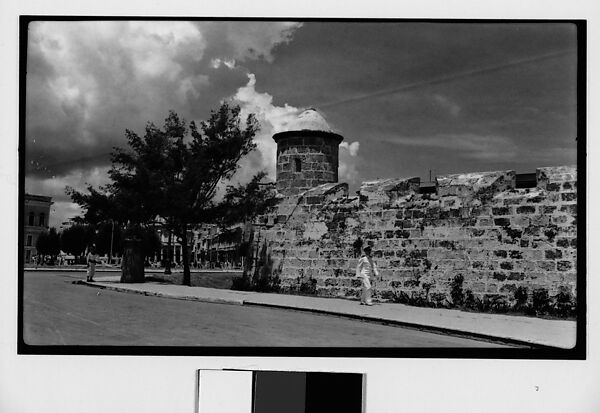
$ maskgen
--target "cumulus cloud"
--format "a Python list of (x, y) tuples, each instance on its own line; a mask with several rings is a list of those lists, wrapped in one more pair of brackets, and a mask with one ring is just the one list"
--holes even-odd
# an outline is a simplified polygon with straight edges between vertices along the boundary
[(224, 97), (231, 96), (247, 83), (246, 70), (237, 63), (255, 59), (274, 60), (273, 49), (290, 41), (294, 32), (302, 25), (294, 22), (196, 22), (174, 21), (94, 21), (49, 22), (31, 22), (28, 29), (26, 115), (26, 191), (48, 195), (61, 199), (64, 195), (64, 185), (71, 185), (79, 189), (95, 172), (108, 167), (110, 153), (114, 146), (125, 146), (124, 130), (131, 129), (143, 134), (143, 128), (149, 120), (160, 125), (171, 109), (189, 121), (205, 119)]
[[(251, 113), (255, 114), (261, 125), (261, 129), (255, 138), (258, 150), (251, 154), (242, 161), (243, 177), (248, 178), (261, 170), (265, 170), (268, 174), (268, 179), (275, 181), (276, 157), (276, 151), (277, 145), (271, 137), (276, 133), (293, 129), (298, 116), (304, 109), (284, 104), (284, 106), (277, 106), (273, 104), (273, 96), (265, 92), (257, 92), (256, 87), (257, 80), (254, 74), (248, 74), (248, 83), (237, 91), (233, 98), (240, 106), (242, 110), (241, 115), (244, 117)], [(340, 144), (339, 161), (339, 181), (353, 181), (357, 179), (358, 173), (356, 165), (359, 147), (359, 142), (349, 143), (345, 141)], [(242, 175), (236, 178), (241, 179)]]
[(242, 161), (242, 168), (245, 175), (250, 176), (261, 170), (265, 170), (271, 180), (275, 181), (276, 153), (276, 143), (271, 137), (276, 133), (287, 130), (289, 124), (294, 121), (302, 109), (285, 104), (282, 106), (275, 106), (273, 103), (273, 96), (265, 92), (261, 93), (256, 90), (256, 79), (254, 74), (248, 74), (248, 81), (246, 85), (239, 88), (232, 99), (241, 106), (241, 116), (244, 118), (253, 112), (262, 127), (255, 137), (255, 141), (257, 145), (257, 151), (252, 153)]
[(359, 161), (358, 156), (358, 151), (361, 144), (357, 141), (349, 143), (345, 141), (340, 144), (339, 159), (339, 168), (338, 173), (339, 177), (339, 181), (348, 183), (352, 186), (358, 183), (359, 176), (358, 165)]
[[(301, 25), (296, 23), (276, 22), (98, 21), (76, 22), (32, 22), (29, 27), (26, 124), (27, 158), (39, 162), (42, 156), (46, 166), (90, 155), (92, 151), (109, 152), (114, 145), (124, 145), (123, 133), (125, 128), (141, 129), (147, 121), (161, 122), (171, 108), (189, 119), (201, 119), (225, 96), (229, 96), (245, 83), (245, 70), (237, 67), (236, 62), (251, 59), (273, 60), (272, 48), (291, 40), (293, 32)], [(27, 172), (36, 175), (43, 172), (38, 168), (29, 168)], [(54, 174), (67, 172), (69, 168), (65, 166)]]
[(357, 156), (360, 144), (357, 141), (350, 143), (344, 141), (340, 144), (340, 148), (343, 148), (347, 150), (350, 156)]
[(219, 58), (216, 58), (211, 60), (211, 66), (213, 69), (217, 69), (221, 67), (221, 65), (225, 65), (226, 67), (230, 69), (234, 69), (236, 66), (236, 62), (234, 59), (230, 60), (223, 60)]

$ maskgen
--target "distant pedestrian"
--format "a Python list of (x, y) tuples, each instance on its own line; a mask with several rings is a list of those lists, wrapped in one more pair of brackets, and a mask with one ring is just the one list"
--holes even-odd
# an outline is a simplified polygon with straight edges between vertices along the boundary
[(371, 295), (372, 286), (371, 281), (371, 276), (380, 276), (376, 264), (371, 255), (372, 249), (369, 245), (364, 248), (364, 255), (359, 260), (356, 270), (356, 276), (362, 280), (361, 305), (373, 305)]
[(97, 254), (94, 246), (92, 246), (89, 251), (86, 258), (87, 264), (87, 281), (89, 282), (93, 282), (94, 280), (93, 278), (95, 274), (95, 267), (97, 263), (100, 263), (100, 261)]

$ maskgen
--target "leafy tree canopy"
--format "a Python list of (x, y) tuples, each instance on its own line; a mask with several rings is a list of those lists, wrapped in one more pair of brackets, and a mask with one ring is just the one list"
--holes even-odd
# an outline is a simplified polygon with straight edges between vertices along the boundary
[[(95, 240), (96, 249), (99, 255), (110, 255), (111, 251), (113, 255), (120, 254), (122, 247), (122, 238), (123, 236), (121, 228), (119, 224), (112, 221), (104, 221), (98, 225)], [(111, 243), (112, 245), (112, 251), (111, 248)]]
[(93, 242), (94, 236), (94, 229), (89, 225), (76, 224), (64, 229), (61, 233), (61, 249), (65, 252), (77, 256), (83, 255), (87, 247)]
[(36, 244), (36, 249), (39, 255), (44, 255), (57, 256), (60, 252), (61, 247), (60, 243), (60, 239), (55, 228), (51, 227), (48, 232), (42, 232), (38, 237)]
[(252, 178), (250, 182), (246, 185), (228, 186), (223, 200), (215, 212), (216, 219), (223, 227), (227, 227), (239, 222), (249, 220), (261, 214), (266, 210), (276, 204), (277, 200), (274, 185), (261, 183), (267, 174), (262, 171)]
[[(99, 190), (88, 188), (88, 193), (82, 194), (67, 187), (67, 194), (86, 211), (83, 218), (96, 223), (103, 219), (113, 219), (135, 225), (152, 225), (159, 217), (166, 227), (176, 235), (182, 244), (184, 271), (183, 283), (189, 285), (188, 231), (195, 225), (215, 222), (220, 215), (223, 222), (242, 221), (269, 203), (258, 198), (272, 194), (258, 185), (264, 174), (256, 175), (247, 186), (230, 187), (223, 201), (217, 204), (214, 200), (219, 183), (231, 179), (239, 167), (239, 160), (257, 147), (252, 138), (260, 128), (254, 114), (241, 119), (239, 107), (224, 102), (218, 110), (212, 112), (209, 118), (198, 125), (194, 122), (188, 124), (171, 110), (161, 129), (150, 122), (146, 126), (143, 137), (130, 130), (126, 130), (127, 148), (116, 148), (112, 155), (112, 169), (108, 172), (112, 182)], [(252, 197), (259, 204), (251, 206), (246, 196)]]

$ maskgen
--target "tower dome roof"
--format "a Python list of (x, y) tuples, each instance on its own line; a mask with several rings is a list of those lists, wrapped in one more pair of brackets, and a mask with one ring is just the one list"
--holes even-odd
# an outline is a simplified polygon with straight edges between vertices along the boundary
[(309, 108), (300, 113), (297, 118), (289, 123), (287, 129), (291, 131), (296, 130), (308, 130), (317, 131), (334, 132), (321, 114), (317, 110), (313, 108)]

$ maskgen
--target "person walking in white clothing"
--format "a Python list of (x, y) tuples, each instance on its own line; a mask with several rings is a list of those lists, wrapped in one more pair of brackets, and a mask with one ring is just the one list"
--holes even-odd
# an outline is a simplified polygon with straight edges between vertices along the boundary
[(372, 248), (369, 246), (365, 246), (364, 251), (365, 255), (360, 258), (356, 269), (356, 276), (362, 280), (362, 284), (361, 305), (373, 305), (371, 297), (371, 291), (372, 287), (370, 277), (373, 275), (378, 278), (379, 273), (376, 265), (372, 258), (371, 254)]
[(89, 282), (93, 282), (94, 280), (93, 278), (95, 274), (95, 268), (97, 263), (100, 263), (99, 259), (94, 246), (92, 246), (87, 256), (87, 281)]

